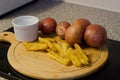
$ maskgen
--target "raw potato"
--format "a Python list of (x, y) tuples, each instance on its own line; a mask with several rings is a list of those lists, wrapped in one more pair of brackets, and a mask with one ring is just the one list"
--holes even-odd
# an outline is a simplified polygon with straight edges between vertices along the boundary
[(72, 45), (76, 43), (80, 44), (78, 43), (80, 43), (84, 32), (87, 26), (91, 24), (87, 19), (76, 19), (72, 24), (66, 31), (65, 35), (65, 39), (68, 43)]
[(96, 24), (93, 24), (89, 25), (86, 29), (86, 30), (84, 34), (84, 39), (88, 45), (92, 46), (93, 47), (99, 47), (104, 44), (107, 38), (107, 33), (104, 27), (100, 25)]
[(55, 19), (50, 17), (49, 17), (42, 19), (40, 22), (39, 28), (44, 34), (48, 34), (54, 31), (55, 31), (55, 29), (57, 25), (57, 23)]
[(84, 30), (82, 26), (78, 24), (75, 24), (71, 26), (66, 30), (65, 37), (65, 39), (68, 43), (72, 45), (76, 43), (80, 43)]
[(56, 30), (56, 34), (60, 37), (64, 39), (65, 37), (65, 33), (68, 27), (70, 27), (70, 23), (66, 21), (62, 21), (57, 25)]

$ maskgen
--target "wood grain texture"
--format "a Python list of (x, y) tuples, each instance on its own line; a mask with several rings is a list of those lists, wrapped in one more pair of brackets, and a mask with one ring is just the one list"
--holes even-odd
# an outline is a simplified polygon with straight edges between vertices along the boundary
[(10, 32), (4, 32), (0, 33), (0, 41), (6, 41), (11, 43), (11, 45), (8, 51), (7, 57), (10, 64), (14, 69), (20, 73), (33, 78), (40, 79), (68, 79), (80, 77), (84, 77), (89, 75), (100, 69), (106, 62), (108, 57), (108, 50), (106, 46), (107, 45), (103, 45), (103, 46), (99, 48), (85, 47), (83, 49), (85, 53), (89, 55), (91, 62), (89, 66), (80, 67), (76, 67), (72, 65), (68, 66), (65, 66), (59, 63), (48, 57), (47, 53), (40, 51), (39, 52), (27, 51), (23, 44), (17, 41), (16, 40), (14, 34)]

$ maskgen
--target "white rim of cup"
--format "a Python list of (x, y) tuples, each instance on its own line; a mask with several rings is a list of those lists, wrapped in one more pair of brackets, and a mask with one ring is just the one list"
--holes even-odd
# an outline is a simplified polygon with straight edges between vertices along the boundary
[[(34, 25), (39, 22), (39, 19), (37, 17), (33, 16), (25, 15), (27, 16), (20, 16), (13, 19), (12, 22), (13, 25), (17, 25), (13, 27), (20, 28), (23, 28), (28, 27)], [(34, 22), (31, 23), (26, 25), (18, 24), (16, 23), (23, 19), (25, 18), (29, 18), (34, 19)], [(17, 26), (18, 27), (16, 27), (16, 26)], [(22, 27), (23, 26), (25, 27)]]

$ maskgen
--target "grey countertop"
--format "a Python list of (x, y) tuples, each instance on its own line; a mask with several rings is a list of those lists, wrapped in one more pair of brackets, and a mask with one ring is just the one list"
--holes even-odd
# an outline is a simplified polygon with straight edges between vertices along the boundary
[(71, 22), (78, 18), (85, 18), (89, 20), (90, 20), (90, 22), (94, 24), (94, 23), (103, 25), (107, 31), (108, 39), (110, 39), (120, 41), (120, 13), (116, 12), (109, 11), (101, 9), (94, 8), (80, 5), (69, 3), (63, 2), (59, 0), (38, 0), (25, 6), (15, 10), (5, 15), (1, 16), (0, 17), (0, 32), (1, 32), (11, 27), (12, 27), (11, 20), (12, 22), (12, 19), (18, 16), (25, 15), (32, 15), (38, 17), (40, 20), (46, 17), (51, 17), (55, 18), (58, 23), (63, 20), (65, 20), (69, 22)]

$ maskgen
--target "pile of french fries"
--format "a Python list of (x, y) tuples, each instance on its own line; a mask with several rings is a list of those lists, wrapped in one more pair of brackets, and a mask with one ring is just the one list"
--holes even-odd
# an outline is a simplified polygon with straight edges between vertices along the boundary
[(81, 47), (79, 46), (81, 45), (75, 44), (74, 45), (74, 46), (69, 45), (66, 41), (58, 37), (52, 38), (44, 38), (40, 37), (39, 36), (38, 41), (34, 42), (23, 42), (23, 44), (26, 48), (27, 50), (34, 51), (47, 51), (49, 57), (67, 66), (68, 65), (72, 64), (73, 65), (77, 67), (82, 67), (80, 66), (88, 65), (89, 63), (89, 59), (83, 51)]

